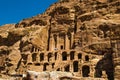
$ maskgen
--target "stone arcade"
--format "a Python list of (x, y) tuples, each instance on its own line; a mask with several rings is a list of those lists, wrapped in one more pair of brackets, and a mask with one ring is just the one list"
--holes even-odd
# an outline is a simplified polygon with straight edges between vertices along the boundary
[(28, 71), (43, 73), (49, 72), (50, 73), (54, 72), (58, 72), (58, 74), (62, 72), (65, 73), (67, 72), (76, 77), (82, 78), (84, 80), (83, 78), (89, 79), (89, 78), (94, 79), (99, 78), (104, 79), (108, 78), (109, 80), (113, 80), (115, 73), (115, 79), (119, 80), (120, 76), (120, 58), (119, 60), (120, 54), (120, 0), (60, 0), (49, 7), (44, 13), (30, 18), (25, 19), (16, 24), (11, 24), (3, 25), (0, 29), (0, 75), (4, 78), (5, 76), (10, 78), (7, 79), (10, 80), (11, 76), (20, 74), (20, 76), (24, 74)]

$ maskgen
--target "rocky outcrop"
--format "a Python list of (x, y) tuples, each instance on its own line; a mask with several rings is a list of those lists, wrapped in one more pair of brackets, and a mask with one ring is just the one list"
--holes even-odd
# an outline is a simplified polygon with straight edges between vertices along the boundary
[[(32, 53), (42, 52), (53, 51), (59, 49), (57, 44), (59, 42), (60, 47), (65, 49), (65, 46), (66, 46), (70, 48), (71, 49), (79, 50), (89, 54), (90, 53), (93, 55), (104, 55), (104, 50), (107, 48), (113, 48), (115, 54), (112, 55), (115, 57), (119, 57), (120, 53), (120, 49), (119, 45), (120, 35), (119, 30), (120, 32), (120, 1), (118, 0), (59, 0), (59, 1), (52, 5), (42, 14), (40, 14), (31, 18), (24, 19), (18, 23), (16, 24), (10, 24), (4, 25), (0, 27), (0, 65), (1, 71), (5, 70), (7, 74), (8, 73), (11, 74), (18, 73), (21, 68), (26, 68), (27, 63), (31, 64), (33, 63), (27, 60), (27, 56), (32, 55)], [(63, 41), (66, 39), (65, 34), (68, 38), (68, 43), (70, 39), (70, 45), (66, 44), (67, 42)], [(119, 70), (119, 65), (118, 63), (115, 69), (116, 71)], [(51, 41), (53, 46), (55, 44), (55, 45), (54, 49), (50, 49), (54, 47), (50, 45)], [(119, 72), (115, 72), (118, 79), (119, 77), (117, 76)], [(58, 35), (61, 38), (58, 42)], [(54, 40), (56, 43), (53, 43)], [(55, 66), (57, 66), (58, 62)], [(65, 45), (64, 47), (63, 44)]]
[[(77, 77), (72, 74), (73, 73), (65, 72), (58, 71), (48, 72), (38, 72), (32, 71), (28, 71), (26, 75), (26, 78), (25, 76), (23, 80), (37, 79), (36, 80), (42, 79), (46, 80), (44, 79), (49, 80), (49, 79), (52, 80), (60, 80), (67, 79), (78, 80), (83, 79), (81, 80), (86, 80), (87, 78), (86, 79), (84, 78)], [(95, 79), (90, 78), (88, 79), (97, 80), (105, 80), (103, 79), (97, 78)]]

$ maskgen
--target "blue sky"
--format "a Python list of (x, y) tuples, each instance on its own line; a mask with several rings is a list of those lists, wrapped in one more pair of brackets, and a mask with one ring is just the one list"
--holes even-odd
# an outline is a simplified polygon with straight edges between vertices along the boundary
[(58, 1), (59, 0), (0, 0), (0, 25), (14, 23), (16, 23), (22, 20), (22, 19), (31, 17), (44, 12), (50, 5)]

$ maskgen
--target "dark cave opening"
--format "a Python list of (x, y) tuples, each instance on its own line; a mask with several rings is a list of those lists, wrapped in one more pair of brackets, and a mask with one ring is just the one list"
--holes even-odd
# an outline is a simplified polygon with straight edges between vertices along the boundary
[(70, 65), (68, 65), (65, 67), (65, 71), (67, 72), (71, 71), (68, 69), (70, 69)]
[(73, 68), (74, 72), (78, 72), (78, 61), (74, 61), (73, 64)]
[(82, 76), (85, 77), (89, 77), (90, 69), (90, 67), (86, 65), (85, 64), (82, 68)]
[(62, 59), (63, 61), (67, 60), (67, 52), (63, 52), (62, 55)]
[(101, 78), (102, 75), (102, 71), (105, 71), (107, 75), (108, 80), (114, 80), (114, 67), (113, 58), (111, 50), (110, 49), (108, 53), (108, 50), (104, 55), (104, 56), (97, 64), (95, 68), (96, 72), (95, 70), (95, 77)]

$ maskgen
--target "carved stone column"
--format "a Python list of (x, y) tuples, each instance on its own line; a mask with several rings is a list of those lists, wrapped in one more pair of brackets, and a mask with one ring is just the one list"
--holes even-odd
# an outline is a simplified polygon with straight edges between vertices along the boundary
[(59, 42), (60, 38), (58, 33), (57, 36), (57, 49), (60, 49), (60, 46)]
[(70, 72), (73, 72), (73, 63), (70, 63)]
[(40, 62), (40, 58), (39, 53), (37, 53), (36, 60), (36, 62)]
[(68, 57), (67, 55), (67, 60), (70, 60), (70, 51), (68, 51), (67, 53)]
[(35, 47), (33, 47), (33, 52), (35, 52)]
[(65, 49), (68, 50), (70, 45), (67, 33), (65, 36)]
[(74, 33), (72, 31), (71, 36), (71, 47), (72, 49), (74, 38)]
[(79, 67), (78, 72), (79, 70), (80, 77), (82, 77), (82, 65), (80, 60), (79, 62)]
[(90, 74), (89, 72), (90, 77), (94, 77), (94, 68), (92, 64), (90, 67)]
[(52, 64), (50, 63), (47, 67), (47, 69), (48, 71), (52, 70)]
[(76, 51), (74, 54), (74, 59), (77, 60), (78, 60), (78, 53)]
[(30, 53), (28, 54), (27, 63), (32, 63), (32, 54)]
[(48, 55), (47, 57), (48, 53), (46, 51), (45, 53), (47, 54), (44, 54), (44, 62), (48, 62)]
[(58, 60), (61, 61), (62, 61), (62, 51), (59, 51), (58, 54)]
[(50, 37), (50, 44), (49, 48), (52, 52), (53, 51), (55, 47), (54, 38), (52, 34)]

